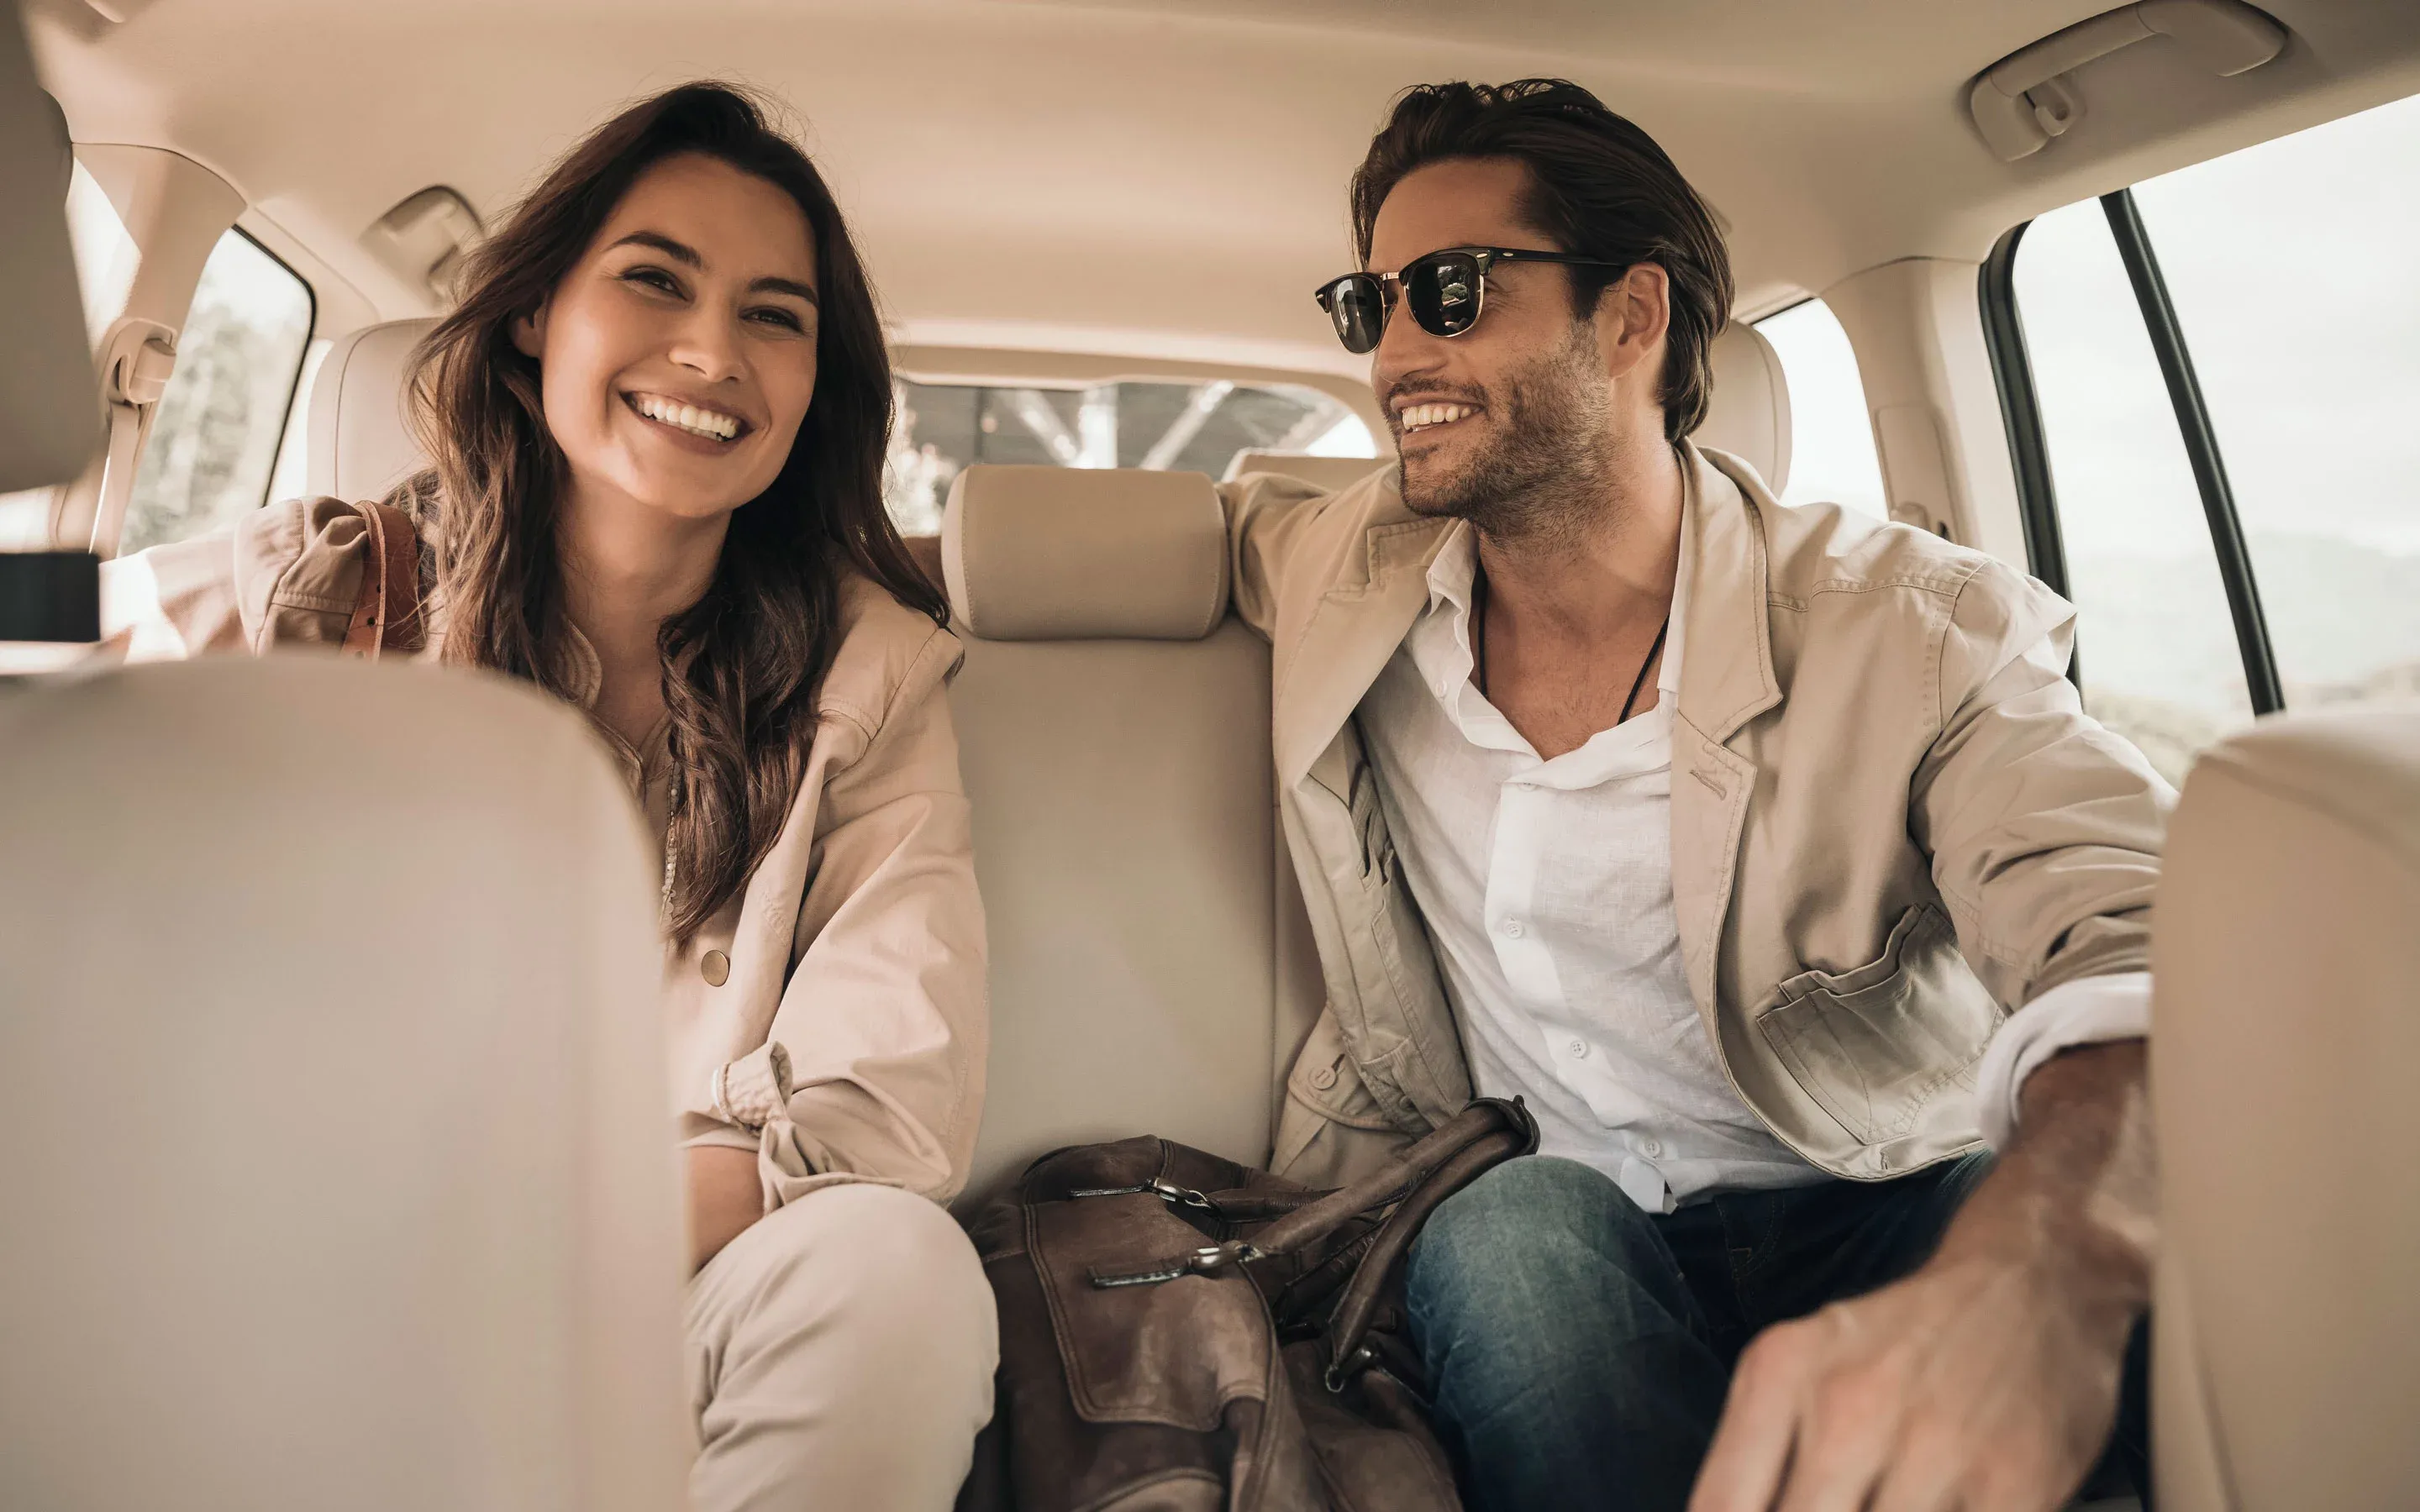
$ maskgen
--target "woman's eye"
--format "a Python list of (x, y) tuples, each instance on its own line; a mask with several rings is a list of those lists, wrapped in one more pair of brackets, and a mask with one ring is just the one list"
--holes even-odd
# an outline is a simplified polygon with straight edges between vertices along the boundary
[(621, 275), (624, 281), (638, 284), (666, 293), (678, 294), (680, 290), (677, 282), (668, 273), (658, 268), (642, 266), (631, 269)]
[(795, 312), (778, 307), (764, 307), (749, 312), (747, 318), (772, 325), (794, 333), (803, 333), (805, 328), (802, 320)]

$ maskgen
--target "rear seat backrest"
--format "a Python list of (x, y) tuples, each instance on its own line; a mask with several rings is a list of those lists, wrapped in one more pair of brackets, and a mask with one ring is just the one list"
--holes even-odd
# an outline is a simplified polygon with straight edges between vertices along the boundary
[(304, 456), (305, 492), (312, 496), (332, 496), (353, 501), (377, 499), (426, 463), (405, 416), (408, 366), (412, 349), (436, 322), (416, 318), (366, 327), (336, 340), (315, 376), (308, 405)]
[(975, 466), (959, 476), (945, 513), (944, 557), (953, 604), (969, 649), (951, 697), (972, 808), (977, 868), (989, 921), (992, 1037), (987, 1103), (969, 1196), (981, 1197), (1035, 1156), (1068, 1144), (1155, 1133), (1256, 1165), (1267, 1159), (1279, 1081), (1321, 1000), (1314, 960), (1275, 825), (1267, 645), (1226, 612), (1226, 550), (1222, 511), (1206, 478), (1193, 474)]

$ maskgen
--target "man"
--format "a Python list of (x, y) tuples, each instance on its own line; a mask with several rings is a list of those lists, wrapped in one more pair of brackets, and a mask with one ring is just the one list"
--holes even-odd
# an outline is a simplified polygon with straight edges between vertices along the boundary
[(1542, 1153), (1495, 1169), (1437, 1211), (1409, 1261), (1406, 1295), (1439, 1419), (1478, 1508), (2053, 1508), (2076, 1490), (2110, 1434), (2126, 1347), (2149, 1298), (2148, 910), (2170, 793), (2133, 750), (2086, 717), (2064, 674), (2072, 610), (2018, 571), (1918, 531), (1776, 503), (1745, 464), (1693, 446), (1733, 286), (1708, 208), (1649, 137), (1570, 83), (1419, 87), (1401, 100), (1351, 185), (1360, 271), (1320, 291), (1348, 348), (1369, 354), (1402, 465), (1333, 497), (1267, 477), (1227, 489), (1238, 609), (1273, 640), (1277, 776), (1330, 996), (1292, 1075), (1276, 1159), (1298, 1179), (1335, 1181), (1478, 1095), (1523, 1096), (1542, 1127)]

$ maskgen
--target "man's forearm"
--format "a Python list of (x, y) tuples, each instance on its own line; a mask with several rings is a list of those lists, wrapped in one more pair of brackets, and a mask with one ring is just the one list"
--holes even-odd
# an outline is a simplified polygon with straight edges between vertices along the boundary
[(2020, 1095), (2021, 1119), (2016, 1137), (1945, 1235), (1939, 1259), (1946, 1263), (1985, 1256), (2040, 1266), (2074, 1288), (2075, 1300), (2132, 1320), (2149, 1303), (2156, 1231), (2156, 1161), (2146, 1077), (2147, 1041), (2131, 1039), (2080, 1047), (2055, 1056), (2027, 1077)]

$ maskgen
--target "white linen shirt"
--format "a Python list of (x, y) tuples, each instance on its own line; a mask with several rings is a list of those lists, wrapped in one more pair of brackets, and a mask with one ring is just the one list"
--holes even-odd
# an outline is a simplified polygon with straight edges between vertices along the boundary
[[(1714, 1052), (1686, 985), (1673, 908), (1669, 809), (1672, 710), (1680, 682), (1691, 571), (1685, 529), (1654, 709), (1596, 734), (1580, 748), (1545, 761), (1474, 686), (1469, 621), (1476, 544), (1468, 524), (1455, 524), (1430, 567), (1429, 602), (1357, 710), (1401, 867), (1432, 934), (1478, 1094), (1524, 1098), (1540, 1126), (1541, 1150), (1599, 1168), (1645, 1211), (1665, 1212), (1704, 1195), (1814, 1183), (1830, 1178), (1782, 1143), (1739, 1099)], [(2006, 1144), (2022, 1079), (2058, 1049), (2148, 1032), (2149, 975), (2133, 973), (2078, 980), (2045, 994), (2002, 1025), (1978, 1071), (1981, 1124), (1993, 1144)]]

